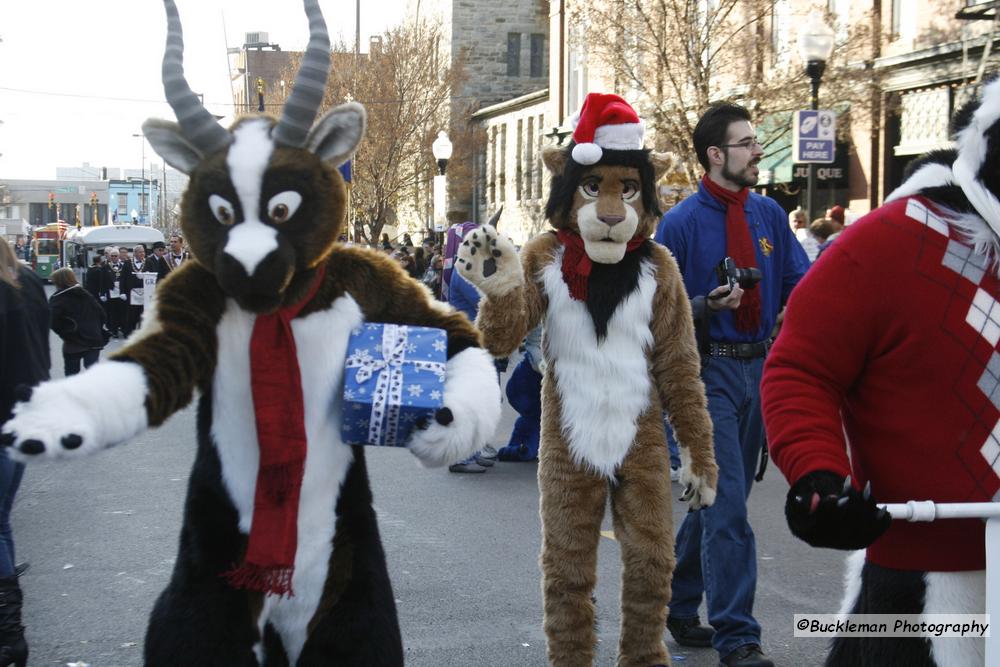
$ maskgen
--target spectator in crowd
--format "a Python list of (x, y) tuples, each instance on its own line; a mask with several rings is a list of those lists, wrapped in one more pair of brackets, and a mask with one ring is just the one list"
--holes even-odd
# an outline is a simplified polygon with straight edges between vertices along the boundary
[(125, 337), (129, 336), (140, 324), (144, 308), (144, 281), (140, 273), (145, 272), (145, 247), (141, 244), (134, 246), (132, 259), (126, 263), (126, 273), (124, 281), (127, 298)]
[(413, 248), (414, 244), (409, 234), (404, 232), (403, 236), (402, 247)]
[(110, 284), (108, 294), (107, 319), (107, 327), (113, 337), (117, 338), (126, 336), (127, 304), (127, 291), (126, 287), (127, 265), (122, 259), (120, 249), (110, 248), (105, 250), (108, 257), (107, 267), (109, 272)]
[(798, 208), (789, 213), (789, 223), (797, 239), (805, 251), (810, 262), (814, 262), (818, 256), (819, 252), (819, 242), (811, 232), (806, 217), (805, 210)]
[(423, 246), (414, 248), (413, 253), (416, 274), (414, 277), (421, 279), (427, 268), (427, 255), (425, 254), (425, 250)]
[(168, 262), (166, 244), (161, 241), (157, 241), (152, 244), (152, 254), (146, 261), (145, 272), (157, 273), (157, 281), (161, 280), (167, 276), (172, 268)]
[(99, 302), (79, 284), (73, 269), (63, 268), (52, 273), (51, 280), (57, 291), (49, 299), (51, 314), (51, 328), (63, 341), (64, 376), (72, 376), (81, 370), (81, 362), (88, 368), (96, 363), (105, 344), (104, 329), (105, 316)]
[[(714, 445), (719, 474), (715, 504), (687, 514), (676, 536), (677, 563), (673, 578), (667, 628), (681, 646), (714, 646), (724, 667), (773, 667), (773, 663), (761, 650), (761, 626), (752, 614), (756, 585), (756, 544), (747, 514), (747, 500), (765, 439), (760, 409), (759, 383), (770, 337), (784, 303), (809, 266), (808, 258), (789, 228), (786, 214), (774, 201), (750, 191), (759, 179), (759, 163), (764, 153), (745, 108), (731, 104), (717, 104), (699, 119), (692, 136), (696, 154), (706, 173), (696, 193), (665, 213), (654, 238), (671, 250), (679, 266), (696, 321), (703, 361), (701, 374), (714, 427)], [(715, 268), (728, 256), (740, 269), (757, 268), (763, 276), (757, 285), (719, 284)], [(712, 628), (701, 625), (697, 613), (704, 596)]]
[(809, 232), (818, 240), (818, 246), (817, 259), (823, 252), (833, 241), (832, 237), (835, 229), (835, 223), (829, 218), (818, 218), (809, 225)]
[(828, 212), (826, 217), (831, 221), (833, 228), (833, 232), (827, 240), (829, 242), (833, 242), (843, 230), (846, 224), (845, 219), (845, 209), (841, 206), (837, 205), (832, 207)]
[(440, 254), (434, 254), (431, 259), (421, 279), (424, 285), (428, 287), (434, 295), (436, 299), (441, 299), (441, 285), (443, 266), (443, 259)]
[[(5, 239), (0, 239), (0, 340), (4, 341), (0, 348), (0, 426), (9, 419), (17, 397), (16, 387), (33, 386), (49, 378), (49, 310), (41, 280), (29, 269), (21, 264)], [(13, 502), (23, 475), (24, 465), (13, 461), (5, 455), (0, 455), (0, 654), (7, 662), (22, 667), (27, 664), (28, 650), (21, 621), (22, 593), (17, 580), (15, 549), (10, 519)]]
[(383, 250), (390, 251), (392, 250), (392, 245), (390, 241), (387, 233), (383, 233), (381, 237), (380, 245)]
[(185, 261), (190, 258), (190, 253), (185, 250), (183, 238), (180, 234), (175, 233), (170, 235), (169, 242), (170, 247), (167, 259), (171, 269), (177, 268)]
[(108, 297), (111, 285), (111, 272), (107, 265), (104, 257), (99, 254), (95, 254), (92, 261), (92, 265), (86, 271), (84, 279), (84, 287), (101, 305), (107, 317), (107, 309)]

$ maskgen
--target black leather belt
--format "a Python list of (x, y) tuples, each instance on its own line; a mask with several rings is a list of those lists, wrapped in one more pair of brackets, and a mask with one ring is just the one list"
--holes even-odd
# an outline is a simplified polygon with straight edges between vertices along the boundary
[(765, 357), (772, 343), (770, 340), (753, 343), (738, 343), (716, 342), (709, 342), (706, 348), (701, 352), (709, 356), (728, 357), (742, 359), (752, 359)]

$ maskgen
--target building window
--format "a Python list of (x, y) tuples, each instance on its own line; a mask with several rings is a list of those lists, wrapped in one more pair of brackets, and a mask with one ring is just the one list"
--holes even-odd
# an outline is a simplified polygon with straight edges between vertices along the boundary
[(543, 57), (545, 42), (545, 34), (531, 34), (530, 39), (530, 77), (543, 77)]
[(498, 137), (497, 126), (491, 128), (490, 150), (489, 179), (489, 199), (491, 204), (495, 206), (497, 199), (497, 194), (496, 190), (497, 182), (497, 145)]
[[(537, 118), (537, 133), (531, 139), (537, 142), (535, 154), (540, 159), (542, 153), (543, 141), (542, 129), (545, 127), (543, 114), (539, 114)], [(538, 197), (542, 197), (542, 177), (544, 169), (542, 164), (538, 164), (533, 166), (535, 178), (535, 191)]]
[(506, 202), (506, 153), (507, 131), (507, 125), (503, 124), (500, 128), (499, 165), (499, 172), (500, 200), (502, 203)]
[(128, 202), (126, 193), (117, 193), (117, 215), (122, 216), (127, 216), (128, 212)]
[(535, 140), (534, 131), (534, 117), (528, 117), (527, 122), (527, 129), (525, 139), (525, 147), (526, 153), (524, 162), (525, 166), (525, 197), (529, 200), (533, 198), (534, 164), (534, 144)]
[(507, 76), (520, 76), (520, 59), (521, 37), (520, 33), (508, 33), (507, 40)]

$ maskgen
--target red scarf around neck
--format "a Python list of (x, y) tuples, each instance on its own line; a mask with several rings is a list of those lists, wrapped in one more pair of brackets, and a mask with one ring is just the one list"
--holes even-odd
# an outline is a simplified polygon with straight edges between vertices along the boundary
[(255, 491), (253, 516), (245, 559), (241, 565), (223, 575), (232, 586), (279, 595), (293, 595), (292, 581), (297, 543), (297, 514), (307, 448), (302, 387), (295, 340), (290, 323), (315, 295), (323, 279), (325, 267), (321, 265), (307, 294), (300, 302), (280, 308), (274, 313), (258, 315), (253, 328), (250, 344), (251, 387), (254, 406), (259, 452), (259, 463)]
[[(744, 209), (750, 190), (745, 187), (736, 193), (716, 183), (706, 173), (701, 182), (711, 196), (726, 206), (726, 254), (733, 259), (738, 268), (757, 268), (756, 255)], [(745, 290), (740, 303), (734, 314), (736, 329), (743, 332), (755, 332), (760, 328), (761, 312), (761, 301), (760, 292), (755, 286)]]
[[(563, 278), (573, 299), (581, 301), (587, 301), (588, 295), (588, 279), (592, 269), (593, 262), (586, 253), (582, 237), (576, 232), (564, 229), (559, 229), (556, 234), (565, 247), (561, 269)], [(627, 242), (626, 252), (632, 252), (646, 240), (644, 237), (636, 236)]]

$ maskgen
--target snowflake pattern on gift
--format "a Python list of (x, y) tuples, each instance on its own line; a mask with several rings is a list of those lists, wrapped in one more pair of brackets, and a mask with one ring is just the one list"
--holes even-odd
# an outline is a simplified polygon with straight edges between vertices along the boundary
[(371, 352), (366, 348), (360, 348), (348, 357), (347, 362), (349, 366), (362, 365), (366, 365), (372, 363), (374, 358)]
[(407, 387), (408, 395), (412, 397), (417, 397), (422, 396), (423, 392), (423, 387), (419, 385), (412, 384)]
[(434, 341), (432, 345), (434, 350), (438, 352), (445, 352), (447, 345), (445, 340), (439, 339)]
[(429, 395), (430, 399), (434, 401), (442, 401), (442, 392), (438, 390), (432, 390)]

